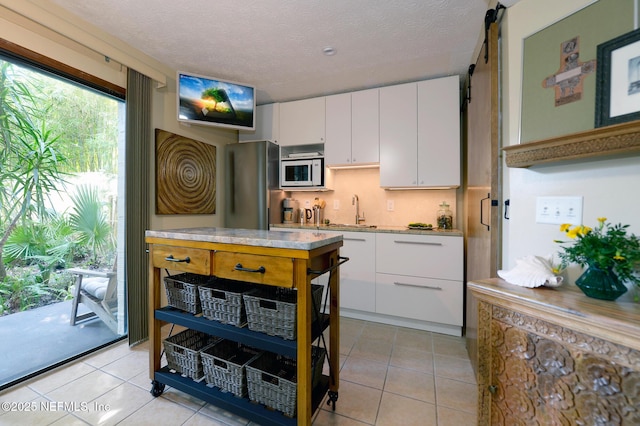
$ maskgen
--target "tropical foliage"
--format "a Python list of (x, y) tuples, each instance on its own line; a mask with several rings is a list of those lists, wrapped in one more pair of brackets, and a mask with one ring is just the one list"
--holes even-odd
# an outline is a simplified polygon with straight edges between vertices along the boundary
[(73, 211), (70, 216), (70, 224), (75, 231), (76, 241), (79, 245), (87, 247), (93, 255), (92, 261), (96, 264), (98, 255), (106, 253), (107, 249), (114, 249), (114, 240), (111, 227), (104, 212), (104, 202), (101, 201), (97, 188), (82, 185), (77, 188), (77, 192), (72, 198), (74, 202)]
[(50, 194), (63, 188), (65, 174), (59, 166), (66, 160), (57, 150), (56, 141), (58, 137), (53, 135), (47, 125), (47, 119), (51, 106), (47, 99), (34, 94), (38, 88), (16, 80), (11, 72), (12, 67), (5, 63), (0, 67), (0, 129), (2, 153), (0, 157), (2, 161), (0, 171), (0, 212), (2, 231), (0, 238), (0, 281), (6, 277), (3, 256), (4, 247), (9, 237), (20, 221), (41, 220), (47, 216), (46, 201)]
[[(119, 102), (80, 87), (10, 63), (0, 59), (0, 314), (21, 310), (57, 299), (68, 297), (68, 287), (73, 279), (61, 270), (76, 263), (82, 266), (111, 264), (113, 255), (113, 230), (97, 188), (84, 185), (75, 189), (68, 184), (76, 174), (99, 171), (117, 174), (117, 144), (119, 136)], [(71, 205), (71, 211), (58, 209), (61, 199), (66, 199), (65, 205)]]

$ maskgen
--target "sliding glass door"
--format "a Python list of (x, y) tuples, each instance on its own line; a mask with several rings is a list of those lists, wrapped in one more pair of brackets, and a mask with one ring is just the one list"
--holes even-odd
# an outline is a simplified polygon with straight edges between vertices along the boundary
[(0, 53), (0, 339), (3, 343), (3, 362), (0, 366), (0, 389), (126, 336), (126, 289), (123, 271), (124, 239), (124, 163), (125, 105), (123, 95), (103, 91), (94, 84), (89, 84), (8, 52)]

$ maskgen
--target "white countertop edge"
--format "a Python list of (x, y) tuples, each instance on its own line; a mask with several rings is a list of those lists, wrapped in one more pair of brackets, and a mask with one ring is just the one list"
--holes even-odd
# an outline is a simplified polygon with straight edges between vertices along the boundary
[(145, 237), (173, 239), (243, 245), (278, 248), (308, 250), (314, 249), (337, 242), (342, 241), (342, 235), (338, 233), (329, 233), (287, 232), (272, 230), (237, 229), (217, 227), (186, 228), (161, 230), (146, 230)]

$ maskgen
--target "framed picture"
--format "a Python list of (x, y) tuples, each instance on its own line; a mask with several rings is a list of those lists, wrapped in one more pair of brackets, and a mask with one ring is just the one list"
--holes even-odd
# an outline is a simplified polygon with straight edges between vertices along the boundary
[(598, 45), (597, 50), (597, 71), (596, 94), (595, 127), (601, 127), (640, 119), (640, 28)]

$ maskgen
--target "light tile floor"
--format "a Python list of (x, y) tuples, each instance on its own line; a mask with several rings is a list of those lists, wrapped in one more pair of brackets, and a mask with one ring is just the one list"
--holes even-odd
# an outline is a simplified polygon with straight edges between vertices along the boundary
[[(439, 334), (351, 319), (341, 318), (341, 360), (339, 398), (334, 412), (324, 403), (314, 416), (313, 426), (336, 425), (398, 425), (443, 426), (476, 425), (476, 383), (463, 339)], [(73, 363), (8, 389), (0, 394), (0, 425), (186, 425), (256, 425), (244, 419), (208, 404), (182, 392), (168, 387), (160, 397), (154, 398), (150, 393), (147, 344), (129, 348), (126, 342), (121, 342)]]

